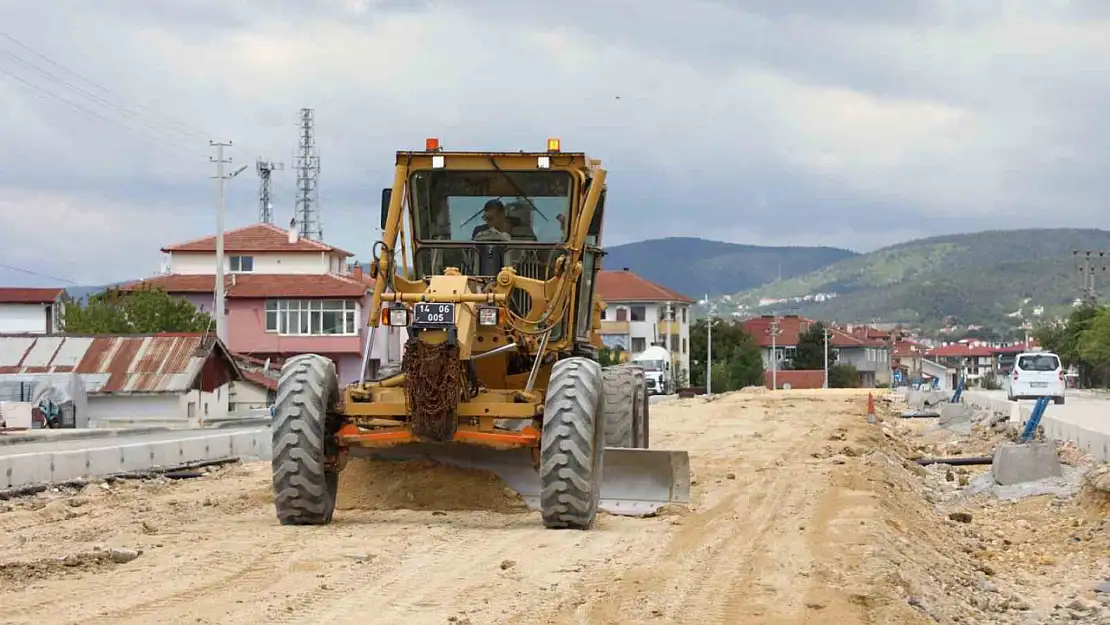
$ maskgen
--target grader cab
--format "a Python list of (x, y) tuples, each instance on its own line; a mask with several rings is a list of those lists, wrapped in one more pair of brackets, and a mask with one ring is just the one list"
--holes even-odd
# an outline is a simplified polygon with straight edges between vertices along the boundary
[[(307, 354), (288, 359), (281, 371), (273, 424), (273, 484), (277, 516), (282, 524), (324, 524), (332, 521), (339, 475), (351, 455), (388, 460), (422, 458), (497, 473), (552, 528), (590, 528), (599, 509), (622, 515), (649, 515), (665, 504), (689, 502), (690, 476), (687, 452), (649, 450), (649, 403), (643, 370), (629, 363), (604, 368), (598, 363), (600, 305), (595, 293), (595, 277), (601, 266), (606, 171), (586, 154), (562, 152), (556, 138), (541, 152), (467, 152), (443, 150), (436, 139), (429, 139), (425, 150), (397, 152), (393, 186), (382, 191), (382, 240), (377, 242), (370, 273), (375, 280), (369, 318), (371, 329), (359, 382), (339, 388), (334, 363), (321, 355)], [(399, 370), (365, 379), (375, 334), (382, 326), (405, 329), (409, 335)]]

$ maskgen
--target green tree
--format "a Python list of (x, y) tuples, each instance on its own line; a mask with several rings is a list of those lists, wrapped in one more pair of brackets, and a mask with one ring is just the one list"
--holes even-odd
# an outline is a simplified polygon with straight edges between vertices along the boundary
[(856, 388), (860, 387), (860, 373), (856, 367), (847, 363), (833, 365), (829, 367), (828, 376), (828, 384), (829, 388)]
[(1076, 348), (1081, 362), (1085, 363), (1095, 369), (1106, 371), (1110, 366), (1110, 309), (1102, 307), (1094, 316), (1090, 318), (1084, 330), (1080, 333), (1078, 343)]
[(620, 347), (612, 347), (606, 346), (598, 349), (598, 362), (604, 367), (612, 366), (620, 363), (621, 351)]
[[(734, 390), (748, 386), (763, 384), (763, 366), (760, 348), (740, 323), (714, 318), (712, 343), (713, 369), (712, 389), (716, 392)], [(698, 319), (691, 324), (690, 333), (691, 364), (690, 385), (696, 387), (705, 387), (706, 359), (708, 343), (708, 325), (706, 319)]]
[(1110, 363), (1100, 356), (1099, 345), (1107, 345), (1101, 341), (1103, 330), (1094, 329), (1100, 318), (1106, 316), (1106, 307), (1084, 305), (1074, 310), (1065, 323), (1042, 326), (1034, 331), (1034, 336), (1044, 348), (1058, 354), (1065, 367), (1075, 365), (1078, 369), (1082, 386), (1105, 386), (1107, 375), (1110, 370)]
[(808, 327), (806, 331), (800, 334), (796, 345), (792, 368), (796, 370), (823, 370), (825, 366), (825, 342), (824, 335), (827, 328), (823, 322), (815, 322)]
[(183, 298), (172, 297), (161, 288), (142, 287), (129, 293), (114, 288), (90, 297), (87, 303), (70, 302), (65, 306), (64, 325), (66, 333), (87, 334), (147, 334), (165, 332), (203, 332), (213, 327), (213, 320), (208, 314), (200, 311), (192, 304)]

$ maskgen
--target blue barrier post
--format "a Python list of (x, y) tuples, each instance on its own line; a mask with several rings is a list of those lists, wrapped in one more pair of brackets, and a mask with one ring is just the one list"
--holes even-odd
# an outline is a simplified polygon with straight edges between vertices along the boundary
[(1019, 442), (1024, 443), (1029, 442), (1035, 434), (1049, 402), (1050, 397), (1039, 397), (1020, 437)]

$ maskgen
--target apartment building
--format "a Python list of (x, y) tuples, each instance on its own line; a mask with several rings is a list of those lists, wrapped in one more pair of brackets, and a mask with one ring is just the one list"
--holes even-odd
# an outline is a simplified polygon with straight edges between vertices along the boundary
[(602, 338), (606, 346), (620, 349), (633, 357), (653, 345), (662, 345), (671, 351), (676, 369), (688, 373), (690, 369), (689, 336), (693, 299), (644, 278), (626, 268), (619, 270), (601, 270), (597, 277), (597, 294), (607, 304), (602, 314)]
[[(369, 334), (367, 319), (372, 281), (362, 274), (361, 266), (349, 267), (350, 252), (306, 238), (271, 224), (257, 223), (224, 233), (225, 292), (229, 350), (265, 362), (277, 363), (300, 353), (317, 353), (331, 358), (336, 364), (341, 384), (356, 381), (360, 374), (362, 349)], [(165, 273), (125, 286), (132, 289), (142, 284), (162, 287), (172, 295), (183, 296), (203, 311), (213, 313), (216, 259), (214, 235), (161, 248), (167, 256)], [(376, 335), (370, 371), (388, 360), (400, 360), (405, 331), (381, 327)]]

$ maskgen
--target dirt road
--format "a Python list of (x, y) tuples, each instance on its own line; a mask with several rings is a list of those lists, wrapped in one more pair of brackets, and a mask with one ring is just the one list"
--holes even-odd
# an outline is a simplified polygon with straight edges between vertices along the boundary
[(353, 463), (345, 474), (335, 523), (326, 527), (290, 528), (277, 525), (270, 500), (269, 464), (257, 463), (223, 469), (197, 479), (93, 484), (76, 493), (50, 493), (0, 506), (0, 623), (247, 623), (566, 624), (643, 623), (752, 624), (931, 623), (907, 596), (931, 564), (915, 556), (930, 539), (924, 528), (912, 542), (905, 537), (925, 515), (923, 502), (887, 476), (889, 461), (869, 452), (887, 444), (880, 429), (865, 422), (866, 391), (792, 391), (778, 393), (734, 393), (708, 403), (699, 398), (652, 406), (652, 447), (689, 449), (695, 478), (693, 506), (644, 520), (603, 515), (594, 531), (551, 531), (492, 479), (464, 474), (451, 483), (446, 469), (423, 469), (409, 475)]

